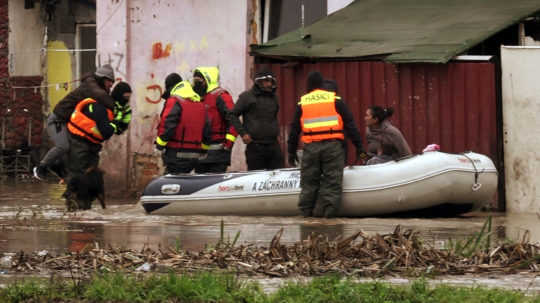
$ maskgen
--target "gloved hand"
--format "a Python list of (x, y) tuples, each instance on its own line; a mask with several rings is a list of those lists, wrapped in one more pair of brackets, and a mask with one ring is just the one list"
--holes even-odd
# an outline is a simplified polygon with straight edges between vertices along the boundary
[(114, 120), (110, 122), (110, 124), (113, 128), (114, 130), (114, 134), (118, 134), (117, 135), (121, 133), (120, 131), (119, 122), (116, 120)]
[(155, 145), (157, 150), (161, 151), (161, 150), (165, 149), (166, 146), (168, 142), (163, 140), (160, 136), (157, 136), (154, 142)]
[(223, 142), (224, 149), (229, 151), (230, 150), (231, 150), (234, 144), (235, 143), (229, 140), (225, 140), (224, 144)]
[(114, 120), (121, 121), (123, 117), (123, 113), (122, 109), (123, 109), (121, 105), (118, 104), (120, 103), (115, 103), (114, 109), (113, 114), (114, 112)]
[(131, 114), (132, 112), (130, 107), (129, 104), (126, 104), (122, 109), (122, 117), (121, 122), (127, 125), (130, 123), (131, 119)]
[(117, 134), (119, 135), (126, 131), (128, 127), (128, 124), (126, 124), (122, 122), (118, 122), (116, 123), (117, 127)]
[(363, 148), (357, 148), (356, 151), (356, 162), (360, 161), (363, 162), (367, 161), (367, 160), (369, 157), (365, 151), (364, 152)]
[(289, 165), (293, 166), (297, 166), (298, 162), (298, 158), (295, 152), (293, 153), (289, 153), (288, 156), (288, 161)]
[(112, 123), (116, 124), (115, 125), (115, 134), (119, 135), (123, 133), (128, 127), (131, 120), (131, 109), (127, 103), (125, 106), (121, 106), (118, 102), (116, 104), (115, 102), (114, 119)]
[(158, 144), (156, 140), (154, 143), (156, 147), (157, 150), (161, 151), (165, 149), (165, 146)]

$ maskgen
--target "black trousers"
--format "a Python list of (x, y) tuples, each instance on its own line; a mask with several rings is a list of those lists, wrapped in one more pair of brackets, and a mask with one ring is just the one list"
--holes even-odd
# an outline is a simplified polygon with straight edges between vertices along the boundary
[(253, 142), (247, 145), (245, 153), (247, 162), (248, 170), (252, 170), (273, 169), (283, 168), (283, 157), (280, 146), (277, 141), (270, 143), (257, 143)]
[(185, 174), (190, 172), (197, 167), (198, 163), (198, 159), (192, 158), (184, 158), (178, 157), (179, 150), (175, 149), (167, 148), (162, 154), (162, 158), (163, 162), (166, 167), (165, 172), (167, 174)]
[(221, 150), (209, 150), (207, 154), (206, 158), (199, 160), (197, 167), (195, 168), (195, 172), (199, 174), (200, 173), (222, 173), (226, 172), (228, 166), (230, 165), (231, 151), (229, 150), (219, 149)]
[(98, 168), (100, 159), (99, 154), (101, 149), (101, 145), (92, 143), (85, 139), (79, 138), (73, 135), (68, 135), (69, 145), (70, 146), (66, 161), (67, 175), (66, 183), (67, 187), (63, 195), (66, 200), (66, 204), (68, 211), (80, 209), (90, 209), (93, 201), (97, 198), (101, 202), (104, 207), (105, 203), (104, 200), (105, 192), (103, 174)]
[(228, 164), (224, 163), (205, 163), (199, 162), (196, 168), (195, 167), (195, 171), (197, 174), (208, 173), (225, 173), (228, 166)]

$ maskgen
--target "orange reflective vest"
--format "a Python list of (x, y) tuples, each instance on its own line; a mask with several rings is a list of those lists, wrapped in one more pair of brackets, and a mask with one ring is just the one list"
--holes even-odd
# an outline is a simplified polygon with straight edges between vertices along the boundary
[(344, 139), (343, 128), (343, 122), (341, 116), (337, 112), (335, 108), (335, 103), (336, 97), (334, 92), (330, 92), (318, 89), (317, 89), (301, 97), (300, 105), (302, 109), (301, 123), (303, 135), (301, 140), (305, 143), (310, 143), (316, 141), (320, 141), (334, 139)]
[[(75, 135), (86, 139), (94, 143), (99, 144), (104, 141), (102, 136), (97, 127), (96, 122), (87, 116), (83, 114), (83, 110), (86, 106), (97, 102), (93, 99), (87, 98), (78, 103), (75, 108), (75, 109), (71, 115), (71, 117), (67, 124), (68, 129), (71, 133)], [(113, 112), (109, 109), (107, 109), (107, 112), (109, 120), (112, 121), (114, 117)]]

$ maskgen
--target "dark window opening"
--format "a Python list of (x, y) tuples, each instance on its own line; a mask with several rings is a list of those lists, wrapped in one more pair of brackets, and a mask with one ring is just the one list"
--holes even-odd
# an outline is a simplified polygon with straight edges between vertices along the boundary
[(471, 48), (465, 53), (468, 55), (488, 55), (495, 56), (500, 58), (500, 49), (501, 45), (519, 45), (519, 37), (518, 24), (506, 28)]
[(327, 0), (322, 0), (261, 0), (260, 4), (261, 10), (261, 27), (264, 31), (266, 1), (270, 1), (269, 9), (268, 32), (268, 40), (271, 40), (285, 33), (296, 30), (302, 26), (302, 3), (304, 6), (304, 26), (310, 25), (327, 15)]
[(89, 49), (96, 49), (96, 25), (81, 25), (78, 27), (79, 41), (79, 47), (81, 50), (79, 53), (79, 77), (89, 72), (94, 72), (96, 68), (96, 51), (86, 51)]

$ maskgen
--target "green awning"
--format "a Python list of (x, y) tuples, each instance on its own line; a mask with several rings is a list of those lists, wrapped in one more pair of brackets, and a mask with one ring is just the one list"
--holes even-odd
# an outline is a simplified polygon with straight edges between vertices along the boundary
[(326, 17), (307, 27), (285, 34), (262, 45), (251, 45), (251, 55), (258, 56), (290, 59), (299, 58), (343, 58), (380, 57), (387, 61), (396, 63), (419, 62), (445, 63), (455, 56), (460, 54), (501, 30), (523, 19), (540, 11), (540, 0), (357, 0), (346, 7)]

